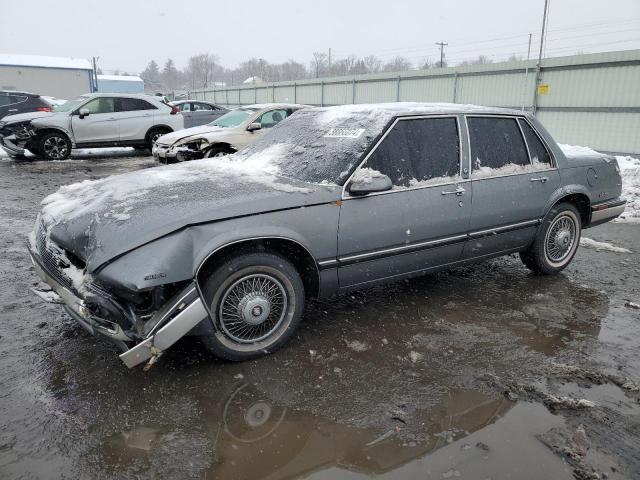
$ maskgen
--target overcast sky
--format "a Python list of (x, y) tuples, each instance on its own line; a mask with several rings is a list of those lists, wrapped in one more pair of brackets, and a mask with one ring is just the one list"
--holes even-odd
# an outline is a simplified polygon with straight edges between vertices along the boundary
[[(444, 50), (453, 63), (483, 54), (497, 60), (512, 54), (527, 56), (528, 33), (535, 34), (532, 55), (537, 55), (537, 50), (544, 0), (386, 0), (326, 0), (310, 2), (301, 0), (181, 0), (116, 0), (96, 1), (0, 0), (0, 53), (30, 54), (87, 58), (100, 56), (99, 65), (105, 72), (116, 69), (139, 73), (152, 58), (161, 65), (170, 57), (182, 68), (189, 56), (200, 53), (216, 53), (224, 66), (232, 67), (251, 57), (262, 57), (274, 63), (293, 59), (308, 64), (314, 51), (327, 51), (331, 46), (335, 60), (350, 54), (362, 56), (374, 54), (385, 60), (401, 54), (416, 63), (428, 56), (433, 62), (440, 57), (435, 42), (443, 40), (449, 44)], [(640, 48), (640, 0), (550, 0), (550, 11), (547, 56), (569, 55), (579, 51), (590, 52)]]

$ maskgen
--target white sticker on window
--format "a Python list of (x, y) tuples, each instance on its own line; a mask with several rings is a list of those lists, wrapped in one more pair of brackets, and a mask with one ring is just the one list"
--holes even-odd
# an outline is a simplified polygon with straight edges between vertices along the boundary
[(361, 128), (360, 129), (348, 128), (332, 128), (328, 133), (323, 136), (326, 138), (358, 138), (365, 130)]

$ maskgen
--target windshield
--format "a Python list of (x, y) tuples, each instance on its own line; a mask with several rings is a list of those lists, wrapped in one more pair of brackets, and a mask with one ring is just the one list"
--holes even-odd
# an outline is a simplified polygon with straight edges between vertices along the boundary
[(208, 125), (223, 127), (235, 127), (239, 125), (249, 118), (252, 114), (258, 111), (258, 109), (245, 108), (241, 108), (229, 112), (213, 121)]
[(53, 111), (58, 112), (68, 112), (73, 110), (79, 105), (88, 99), (88, 97), (82, 96), (74, 100), (70, 100), (60, 105), (56, 105), (53, 107)]
[(361, 108), (355, 105), (341, 107), (302, 109), (272, 128), (270, 132), (251, 146), (235, 156), (239, 161), (254, 162), (258, 165), (266, 164), (276, 167), (279, 175), (312, 183), (325, 183), (342, 185), (368, 149), (382, 132), (393, 116), (389, 111), (381, 109)]

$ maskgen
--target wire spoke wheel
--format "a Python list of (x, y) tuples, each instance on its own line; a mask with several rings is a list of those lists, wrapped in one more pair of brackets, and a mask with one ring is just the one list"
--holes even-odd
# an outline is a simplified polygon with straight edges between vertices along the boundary
[(219, 305), (218, 317), (221, 328), (227, 337), (238, 343), (249, 343), (258, 342), (267, 338), (278, 330), (286, 315), (288, 306), (288, 298), (286, 290), (280, 281), (273, 276), (263, 273), (254, 273), (242, 277), (228, 287), (224, 293)]
[(565, 214), (557, 217), (552, 223), (548, 229), (545, 240), (545, 253), (550, 262), (555, 263), (559, 263), (566, 259), (571, 253), (576, 240), (577, 226), (573, 217)]
[(62, 138), (58, 136), (51, 136), (44, 141), (43, 148), (45, 153), (49, 158), (58, 159), (63, 158), (67, 155), (68, 151), (68, 146), (66, 141)]

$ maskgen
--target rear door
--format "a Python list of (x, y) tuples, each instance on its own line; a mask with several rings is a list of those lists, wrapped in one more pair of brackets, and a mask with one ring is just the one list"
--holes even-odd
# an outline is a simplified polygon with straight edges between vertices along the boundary
[(177, 106), (180, 110), (184, 120), (184, 128), (189, 128), (194, 126), (193, 121), (192, 102), (184, 102)]
[(394, 185), (393, 190), (359, 197), (349, 197), (347, 185), (340, 215), (338, 239), (338, 258), (340, 287), (348, 287), (427, 270), (437, 266), (454, 262), (460, 259), (469, 224), (471, 208), (471, 191), (468, 187), (468, 170), (460, 166), (469, 164), (461, 149), (459, 122), (455, 116), (415, 117), (396, 120), (367, 158), (361, 167), (376, 170), (390, 177)]
[(527, 122), (522, 118), (506, 116), (468, 116), (466, 118), (469, 134), (472, 173), (473, 203), (469, 241), (465, 248), (464, 257), (477, 257), (526, 247), (533, 239), (547, 202), (560, 183), (559, 174), (546, 148)]
[(119, 126), (119, 140), (124, 144), (136, 142), (144, 140), (147, 132), (154, 124), (154, 113), (158, 108), (146, 100), (140, 98), (122, 97), (117, 97), (115, 106), (117, 122)]
[(218, 116), (214, 115), (214, 110), (212, 106), (206, 103), (200, 102), (192, 102), (192, 110), (191, 114), (192, 118), (192, 126), (198, 126), (207, 124), (214, 120)]
[[(114, 97), (97, 97), (84, 104), (73, 113), (72, 118), (72, 128), (76, 144), (85, 144), (111, 142), (117, 142), (119, 139), (119, 132), (118, 123), (115, 118)], [(89, 110), (90, 114), (84, 118), (80, 118), (79, 113), (80, 108)]]

